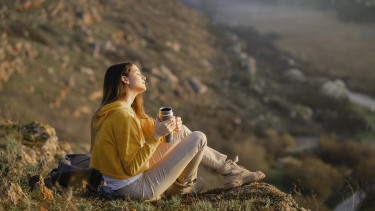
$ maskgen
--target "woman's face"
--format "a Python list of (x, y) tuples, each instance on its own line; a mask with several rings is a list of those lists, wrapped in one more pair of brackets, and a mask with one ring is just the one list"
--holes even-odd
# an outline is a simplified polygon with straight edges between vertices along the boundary
[(133, 91), (137, 93), (144, 93), (142, 92), (146, 91), (146, 87), (145, 80), (146, 82), (146, 77), (142, 75), (139, 69), (136, 65), (133, 65), (129, 73), (129, 76), (127, 77), (123, 76), (122, 81), (128, 85), (128, 91)]

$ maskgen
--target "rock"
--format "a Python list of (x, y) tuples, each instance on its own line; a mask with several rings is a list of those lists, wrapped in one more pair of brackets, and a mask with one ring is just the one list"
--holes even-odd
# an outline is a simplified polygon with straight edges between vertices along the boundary
[(296, 65), (296, 63), (294, 59), (288, 59), (288, 63), (291, 67), (292, 66)]
[(289, 210), (304, 211), (307, 209), (300, 207), (290, 194), (287, 194), (279, 190), (275, 187), (269, 184), (263, 183), (254, 182), (237, 188), (229, 189), (219, 189), (211, 190), (207, 192), (198, 194), (197, 197), (188, 197), (184, 198), (184, 202), (188, 204), (196, 203), (197, 198), (201, 201), (207, 201), (212, 202), (213, 206), (217, 206), (218, 202), (238, 200), (239, 201), (250, 200), (251, 202), (252, 210)]
[(87, 75), (88, 76), (93, 77), (94, 76), (94, 72), (91, 68), (82, 66), (80, 69), (80, 72)]
[(200, 61), (200, 62), (202, 66), (204, 69), (204, 71), (211, 72), (213, 68), (209, 61), (208, 61), (205, 59), (201, 60)]
[(285, 77), (290, 80), (299, 82), (303, 82), (306, 81), (305, 75), (298, 69), (296, 68), (294, 68), (289, 70), (284, 73), (284, 77)]
[(5, 178), (3, 178), (0, 184), (0, 189), (1, 195), (0, 193), (1, 201), (5, 203), (10, 203), (16, 205), (21, 201), (25, 201), (29, 199), (28, 198), (27, 195), (23, 192), (20, 186), (9, 181)]
[(234, 120), (234, 124), (238, 126), (241, 125), (242, 121), (241, 118), (237, 117), (235, 117)]
[(180, 50), (180, 44), (177, 42), (167, 41), (166, 44), (166, 46), (170, 48), (176, 52), (179, 52)]
[(195, 93), (202, 94), (206, 92), (207, 91), (207, 87), (196, 78), (192, 76), (192, 77), (189, 78), (189, 82), (192, 88), (194, 89)]
[(32, 194), (33, 198), (37, 199), (37, 200), (52, 201), (54, 200), (54, 196), (53, 191), (46, 187), (44, 178), (40, 175), (39, 176), (39, 180), (32, 189), (33, 189)]
[(127, 42), (126, 37), (123, 32), (119, 30), (120, 31), (117, 31), (111, 34), (112, 39), (115, 45), (120, 46), (124, 46)]
[(321, 89), (322, 93), (328, 96), (332, 97), (336, 99), (347, 99), (348, 97), (348, 91), (345, 84), (342, 80), (336, 79), (338, 80), (333, 81), (329, 81), (323, 84), (322, 88)]
[(25, 164), (29, 164), (36, 165), (38, 163), (36, 159), (37, 157), (36, 152), (33, 150), (25, 150), (28, 152), (26, 153), (24, 148), (25, 148), (23, 145), (22, 155), (21, 153), (23, 163)]
[(249, 76), (251, 80), (251, 81), (255, 81), (256, 77), (256, 62), (255, 58), (254, 58), (250, 56), (247, 57), (249, 58), (247, 58), (241, 62), (241, 66), (245, 69)]
[[(67, 153), (72, 153), (69, 150), (65, 151), (68, 148), (65, 146), (63, 146), (64, 150), (62, 151), (60, 150), (60, 146), (58, 142), (58, 139), (56, 135), (55, 129), (47, 125), (39, 123), (35, 121), (31, 123), (23, 126), (22, 131), (23, 135), (23, 139), (22, 143), (24, 146), (22, 155), (22, 163), (26, 163), (35, 164), (36, 161), (40, 160), (44, 160), (48, 163), (51, 163), (55, 161), (55, 155), (57, 154), (63, 156)], [(66, 145), (66, 143), (63, 144)]]
[(33, 47), (31, 43), (25, 40), (14, 42), (9, 41), (6, 33), (2, 33), (0, 41), (0, 88), (2, 82), (7, 82), (12, 74), (19, 72), (20, 73), (27, 71), (27, 66), (24, 61), (27, 60), (31, 60), (35, 58), (38, 54), (38, 53)]
[(151, 73), (156, 76), (160, 78), (165, 80), (172, 86), (176, 85), (177, 81), (178, 83), (178, 78), (174, 75), (170, 69), (163, 65), (161, 65), (161, 66), (157, 68), (155, 67), (151, 69)]
[(102, 97), (102, 91), (100, 90), (96, 91), (95, 91), (89, 95), (89, 99), (92, 101), (96, 100), (97, 99)]
[(91, 110), (88, 106), (84, 105), (83, 106), (79, 106), (73, 113), (74, 118), (75, 117), (79, 117), (83, 114), (91, 114)]

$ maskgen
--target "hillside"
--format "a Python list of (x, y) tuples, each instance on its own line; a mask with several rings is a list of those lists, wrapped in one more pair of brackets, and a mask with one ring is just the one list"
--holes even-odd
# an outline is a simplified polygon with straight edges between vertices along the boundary
[(58, 183), (52, 185), (50, 171), (57, 166), (57, 157), (62, 157), (71, 152), (69, 143), (59, 143), (54, 129), (48, 125), (35, 122), (23, 126), (5, 122), (1, 122), (0, 129), (0, 175), (2, 179), (0, 185), (0, 209), (13, 209), (68, 210), (91, 210), (95, 209), (114, 210), (190, 210), (254, 210), (307, 210), (298, 206), (290, 194), (283, 193), (274, 186), (264, 183), (254, 183), (231, 189), (218, 189), (192, 196), (165, 198), (152, 202), (137, 202), (121, 198), (113, 198), (103, 197), (90, 186), (87, 180), (71, 179), (76, 183), (68, 187), (63, 187)]
[[(308, 68), (273, 47), (269, 38), (260, 36), (251, 30), (237, 29), (236, 35), (226, 29), (211, 25), (204, 17), (175, 1), (166, 3), (154, 2), (130, 1), (123, 2), (114, 0), (106, 3), (99, 1), (63, 1), (18, 1), (14, 5), (11, 0), (1, 3), (1, 12), (2, 50), (0, 83), (2, 87), (0, 98), (1, 106), (0, 117), (24, 123), (36, 120), (51, 123), (63, 139), (83, 143), (86, 148), (80, 150), (87, 150), (90, 116), (98, 105), (101, 97), (101, 85), (105, 69), (111, 64), (127, 60), (139, 62), (148, 80), (148, 91), (145, 95), (146, 109), (151, 116), (155, 115), (158, 107), (165, 105), (173, 106), (177, 114), (181, 116), (186, 124), (194, 129), (202, 129), (216, 142), (227, 140), (238, 140), (251, 135), (251, 131), (274, 128), (279, 131), (300, 134), (319, 134), (321, 124), (325, 130), (339, 132), (346, 131), (350, 136), (366, 129), (366, 123), (355, 113), (345, 106), (346, 101), (336, 101), (317, 93), (312, 93), (317, 100), (303, 99), (307, 92), (314, 92), (322, 86), (310, 78), (308, 83), (301, 83), (285, 76), (286, 71), (295, 68)], [(342, 105), (336, 116), (324, 116), (329, 112), (336, 109), (335, 104)], [(344, 125), (333, 126), (336, 121)], [(350, 113), (348, 117), (339, 114), (342, 113)], [(213, 117), (219, 121), (212, 121)]]
[[(351, 193), (345, 185), (345, 179), (354, 178), (351, 184), (356, 185), (358, 181), (372, 177), (372, 172), (361, 172), (357, 165), (373, 167), (371, 152), (360, 155), (354, 153), (345, 158), (356, 158), (348, 165), (333, 160), (327, 155), (341, 152), (337, 148), (349, 149), (353, 144), (359, 153), (372, 148), (353, 143), (340, 145), (342, 140), (354, 139), (366, 142), (373, 140), (375, 120), (373, 112), (350, 103), (343, 93), (344, 88), (340, 82), (310, 75), (315, 69), (314, 64), (306, 64), (279, 50), (273, 45), (274, 35), (262, 36), (250, 28), (230, 28), (212, 24), (208, 19), (177, 1), (115, 0), (77, 0), (54, 1), (40, 0), (7, 0), (0, 3), (0, 30), (1, 34), (0, 57), (0, 118), (21, 124), (25, 124), (36, 120), (50, 125), (54, 128), (61, 141), (68, 141), (75, 153), (87, 153), (89, 145), (89, 122), (101, 99), (102, 80), (106, 69), (111, 64), (130, 60), (139, 63), (143, 72), (147, 77), (147, 91), (144, 95), (146, 111), (151, 116), (155, 116), (159, 107), (169, 105), (190, 129), (203, 131), (208, 137), (209, 145), (231, 156), (239, 153), (241, 164), (252, 170), (264, 170), (267, 174), (267, 181), (288, 193), (293, 192), (293, 185), (304, 179), (300, 184), (304, 190), (306, 206), (333, 207), (342, 197), (336, 190), (342, 191), (345, 196)], [(313, 137), (317, 145), (324, 145), (323, 157), (320, 150), (295, 151), (296, 139), (302, 137)], [(209, 178), (208, 190), (220, 186), (220, 180), (213, 179), (212, 172), (202, 168), (200, 173)], [(327, 180), (322, 189), (319, 184), (321, 176)], [(311, 168), (305, 171), (304, 164), (310, 164)], [(315, 202), (312, 193), (320, 194)], [(315, 170), (324, 168), (328, 173)], [(340, 174), (343, 168), (346, 174)]]

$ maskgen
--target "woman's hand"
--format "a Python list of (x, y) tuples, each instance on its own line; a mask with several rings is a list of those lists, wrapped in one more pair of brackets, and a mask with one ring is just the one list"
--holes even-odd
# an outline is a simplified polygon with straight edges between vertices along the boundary
[(155, 129), (153, 135), (156, 139), (158, 139), (162, 138), (162, 137), (167, 135), (176, 129), (176, 119), (174, 116), (167, 120), (160, 122), (158, 116), (155, 119)]
[(176, 127), (174, 131), (180, 131), (182, 127), (182, 121), (180, 117), (176, 117)]

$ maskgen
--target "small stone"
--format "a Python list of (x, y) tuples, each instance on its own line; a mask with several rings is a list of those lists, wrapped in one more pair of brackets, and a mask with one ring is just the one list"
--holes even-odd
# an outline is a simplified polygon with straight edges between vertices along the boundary
[(196, 93), (200, 94), (204, 94), (207, 90), (207, 86), (206, 86), (202, 83), (196, 78), (192, 76), (191, 78), (190, 76), (189, 82), (192, 88), (193, 88)]
[(52, 191), (53, 190), (48, 189), (45, 185), (45, 183), (44, 179), (40, 174), (39, 176), (39, 180), (35, 185), (33, 192), (33, 196), (34, 198), (44, 200), (49, 202), (54, 200), (54, 195)]

